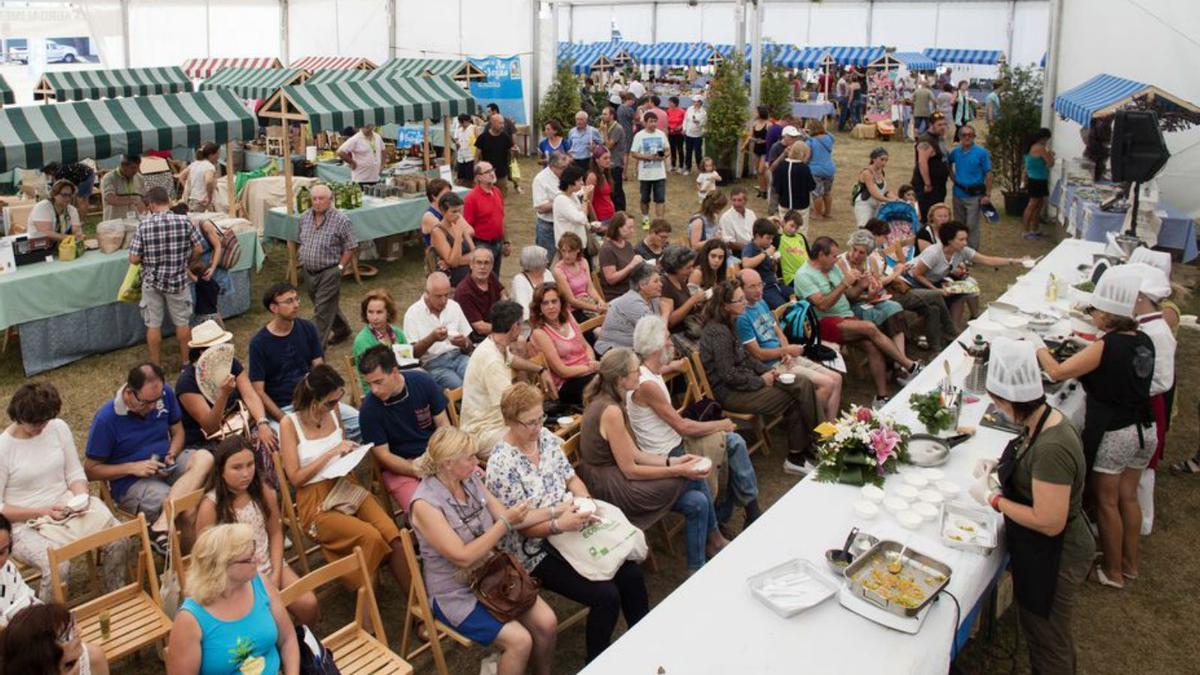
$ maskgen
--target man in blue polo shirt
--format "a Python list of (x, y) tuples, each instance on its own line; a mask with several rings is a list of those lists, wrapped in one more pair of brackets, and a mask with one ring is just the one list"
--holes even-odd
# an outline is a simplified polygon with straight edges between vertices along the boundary
[(959, 146), (950, 151), (948, 158), (953, 184), (953, 204), (954, 218), (968, 226), (968, 247), (978, 250), (981, 236), (980, 227), (981, 205), (991, 204), (989, 197), (992, 187), (993, 174), (990, 155), (988, 151), (975, 143), (976, 133), (973, 127), (969, 124), (962, 127), (959, 132)]
[(108, 481), (113, 501), (125, 512), (146, 514), (155, 547), (165, 552), (167, 524), (162, 508), (165, 501), (199, 489), (204, 483), (213, 464), (212, 454), (203, 449), (184, 449), (184, 434), (181, 409), (174, 391), (164, 382), (164, 371), (157, 364), (145, 363), (130, 370), (125, 381), (112, 400), (104, 403), (96, 413), (89, 432), (84, 467), (88, 480)]
[(364, 352), (359, 358), (358, 367), (371, 391), (361, 404), (360, 423), (364, 443), (372, 445), (372, 452), (383, 469), (382, 481), (396, 502), (405, 513), (420, 482), (412, 461), (424, 453), (429, 439), (437, 428), (449, 426), (446, 398), (433, 378), (422, 370), (400, 371), (392, 349), (384, 345), (377, 345)]
[(570, 129), (567, 136), (570, 148), (568, 152), (576, 165), (587, 171), (589, 167), (594, 147), (603, 144), (603, 138), (597, 128), (589, 125), (589, 116), (587, 112), (578, 111), (575, 116), (575, 126)]

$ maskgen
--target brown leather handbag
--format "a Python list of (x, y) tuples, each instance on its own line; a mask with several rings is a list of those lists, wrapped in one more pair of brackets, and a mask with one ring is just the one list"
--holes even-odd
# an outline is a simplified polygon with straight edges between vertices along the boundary
[(505, 623), (515, 620), (527, 612), (536, 602), (540, 588), (540, 582), (529, 575), (522, 565), (509, 553), (494, 550), (491, 556), (471, 570), (469, 585), (485, 608), (500, 621)]

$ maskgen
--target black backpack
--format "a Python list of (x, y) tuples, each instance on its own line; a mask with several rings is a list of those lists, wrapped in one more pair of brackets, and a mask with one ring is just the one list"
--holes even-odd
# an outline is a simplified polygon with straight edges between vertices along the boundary
[(820, 343), (819, 326), (815, 309), (808, 300), (797, 300), (787, 308), (780, 320), (781, 327), (785, 336), (790, 344), (800, 345), (804, 347), (804, 354), (808, 359), (819, 362), (826, 362), (836, 360), (838, 354), (832, 349)]

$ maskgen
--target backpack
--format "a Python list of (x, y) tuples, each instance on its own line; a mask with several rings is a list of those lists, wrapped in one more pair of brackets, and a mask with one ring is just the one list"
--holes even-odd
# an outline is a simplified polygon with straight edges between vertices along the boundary
[(318, 640), (308, 627), (298, 623), (294, 627), (296, 634), (300, 656), (300, 675), (340, 675), (340, 671), (334, 662), (333, 654)]
[(216, 226), (220, 239), (222, 250), (218, 266), (227, 270), (232, 270), (239, 260), (242, 252), (237, 235), (232, 228), (223, 228)]
[(837, 352), (830, 348), (821, 344), (819, 332), (819, 325), (815, 310), (808, 300), (796, 300), (784, 313), (780, 320), (780, 324), (785, 336), (790, 344), (800, 345), (804, 347), (804, 354), (808, 359), (819, 362), (834, 361), (837, 357)]

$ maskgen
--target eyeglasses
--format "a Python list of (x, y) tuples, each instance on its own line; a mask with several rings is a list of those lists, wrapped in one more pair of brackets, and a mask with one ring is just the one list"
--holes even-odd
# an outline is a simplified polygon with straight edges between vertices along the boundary
[(541, 428), (547, 419), (547, 415), (543, 414), (538, 417), (529, 421), (517, 420), (518, 424), (528, 429)]
[(154, 405), (160, 402), (164, 397), (160, 394), (157, 398), (149, 399), (145, 400), (141, 399), (136, 391), (131, 389), (130, 392), (136, 402), (142, 405)]

